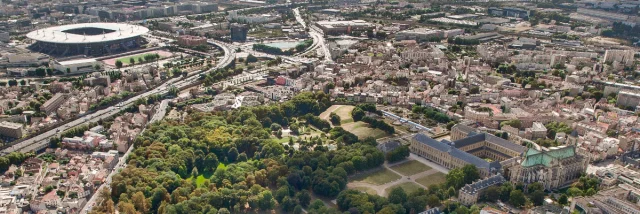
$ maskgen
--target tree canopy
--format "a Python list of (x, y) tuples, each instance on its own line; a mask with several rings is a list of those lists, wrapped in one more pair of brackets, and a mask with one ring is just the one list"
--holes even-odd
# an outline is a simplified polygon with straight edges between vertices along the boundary
[[(311, 194), (335, 198), (346, 187), (348, 175), (380, 166), (386, 159), (370, 139), (361, 140), (351, 133), (335, 128), (330, 132), (343, 139), (349, 139), (349, 143), (330, 152), (322, 143), (308, 150), (296, 150), (271, 139), (271, 123), (286, 125), (295, 117), (314, 117), (331, 105), (324, 93), (302, 93), (289, 101), (281, 104), (238, 109), (232, 111), (209, 113), (193, 113), (182, 121), (168, 120), (153, 124), (134, 140), (135, 149), (129, 157), (127, 168), (114, 176), (107, 202), (95, 207), (94, 211), (100, 214), (115, 209), (125, 212), (133, 209), (142, 213), (207, 213), (215, 210), (219, 213), (225, 209), (234, 213), (238, 213), (279, 208), (288, 213), (295, 212), (297, 208), (310, 206)], [(320, 207), (308, 211), (318, 213), (331, 213), (333, 209)], [(196, 177), (205, 177), (204, 182), (196, 181)]]

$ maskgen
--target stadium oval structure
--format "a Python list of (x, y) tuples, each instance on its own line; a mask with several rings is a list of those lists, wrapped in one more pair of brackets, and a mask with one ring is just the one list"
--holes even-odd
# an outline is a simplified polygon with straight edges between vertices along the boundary
[(123, 23), (85, 23), (81, 24), (74, 24), (51, 27), (30, 32), (26, 36), (36, 42), (29, 47), (34, 50), (48, 54), (64, 56), (75, 55), (101, 56), (126, 51), (137, 48), (144, 42), (141, 36), (149, 32), (148, 28), (142, 26)]

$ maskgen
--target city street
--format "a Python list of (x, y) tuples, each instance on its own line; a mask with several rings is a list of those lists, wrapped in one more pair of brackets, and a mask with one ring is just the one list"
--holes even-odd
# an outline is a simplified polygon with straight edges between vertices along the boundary
[(193, 72), (190, 77), (183, 79), (172, 79), (161, 85), (156, 88), (131, 98), (118, 104), (117, 106), (112, 106), (95, 112), (69, 122), (62, 126), (51, 130), (11, 146), (1, 151), (0, 154), (5, 155), (15, 151), (17, 151), (25, 153), (39, 150), (47, 147), (49, 143), (48, 139), (76, 126), (92, 122), (97, 122), (102, 119), (105, 119), (120, 112), (120, 108), (130, 104), (141, 98), (147, 97), (154, 94), (160, 94), (167, 93), (172, 86), (178, 87), (178, 88), (189, 85), (198, 80), (200, 73), (208, 72), (215, 69), (225, 67), (230, 64), (235, 57), (234, 49), (229, 48), (227, 44), (219, 41), (209, 40), (208, 43), (222, 48), (225, 54), (223, 58), (219, 61), (217, 65), (206, 71)]
[[(80, 213), (84, 214), (88, 212), (95, 204), (95, 202), (99, 196), (99, 193), (102, 188), (110, 188), (110, 184), (113, 176), (126, 166), (126, 161), (130, 153), (133, 151), (134, 147), (130, 146), (126, 153), (119, 159), (118, 163), (111, 172), (108, 176), (103, 184), (98, 188), (97, 188), (95, 192), (90, 199), (89, 199)], [(166, 109), (170, 100), (163, 100), (158, 107), (152, 118), (149, 122), (149, 124), (161, 120), (166, 114)], [(145, 131), (143, 129), (141, 133)]]

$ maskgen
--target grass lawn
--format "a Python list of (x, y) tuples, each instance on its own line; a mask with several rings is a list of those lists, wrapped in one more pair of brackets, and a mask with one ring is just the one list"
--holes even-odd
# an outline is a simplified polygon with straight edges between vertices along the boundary
[(426, 187), (427, 187), (432, 184), (439, 184), (445, 182), (445, 174), (440, 172), (439, 172), (429, 175), (416, 179), (416, 181)]
[(341, 106), (332, 112), (335, 113), (341, 118), (341, 124), (343, 124), (353, 122), (353, 117), (352, 119), (351, 111), (356, 107), (352, 106)]
[(361, 121), (357, 121), (359, 122), (343, 124), (341, 126), (346, 130), (356, 135), (361, 139), (362, 139), (366, 138), (370, 136), (375, 138), (376, 139), (384, 137), (388, 135), (387, 133), (379, 129), (377, 129), (369, 128), (369, 125)]
[(340, 123), (343, 124), (354, 122), (353, 119), (354, 118), (349, 118), (347, 119), (341, 119)]
[(385, 190), (386, 194), (388, 195), (391, 191), (393, 189), (397, 187), (403, 188), (407, 195), (412, 193), (416, 191), (422, 187), (417, 184), (413, 182), (404, 182), (390, 187), (386, 189)]
[[(276, 142), (279, 143), (288, 143), (289, 141), (289, 137), (284, 137), (280, 138), (275, 137), (271, 138)], [(295, 137), (292, 137), (294, 142), (296, 141), (297, 137), (293, 136)]]
[(320, 118), (329, 121), (329, 117), (331, 112), (332, 112), (340, 107), (340, 105), (333, 105), (331, 106), (326, 110), (319, 115)]
[(401, 178), (401, 176), (387, 169), (382, 169), (374, 172), (358, 175), (354, 177), (353, 181), (357, 181), (374, 184), (375, 185), (381, 185)]
[(353, 122), (353, 119), (351, 115), (351, 111), (355, 108), (355, 106), (347, 105), (333, 105), (319, 115), (320, 118), (328, 121), (330, 120), (329, 113), (334, 113), (341, 117), (341, 127), (350, 132), (356, 135), (361, 139), (363, 139), (371, 136), (377, 139), (384, 137), (389, 135), (387, 133), (379, 129), (374, 129), (369, 127), (369, 125), (361, 121)]
[[(196, 183), (198, 187), (201, 187), (207, 179), (208, 181), (212, 175), (212, 173), (202, 173), (204, 174), (200, 174), (196, 179)], [(190, 181), (194, 178), (193, 177), (189, 177), (188, 179), (187, 177), (187, 182), (192, 182)]]
[(428, 166), (423, 164), (418, 161), (414, 160), (410, 160), (412, 161), (405, 162), (401, 164), (392, 167), (390, 168), (401, 174), (407, 176), (413, 175), (418, 173), (426, 171), (431, 169), (432, 168)]
[(144, 53), (146, 54), (141, 54), (130, 56), (119, 58), (115, 61), (120, 61), (124, 64), (122, 65), (129, 65), (130, 63), (130, 59), (132, 58), (137, 62), (135, 63), (140, 63), (139, 60), (139, 58), (143, 58), (143, 60), (146, 55), (155, 55), (155, 53)]
[(355, 106), (347, 105), (334, 105), (330, 107), (325, 111), (326, 112), (321, 113), (319, 117), (328, 121), (330, 120), (330, 116), (329, 118), (330, 113), (334, 113), (338, 115), (341, 119), (341, 124), (344, 124), (353, 122), (353, 119), (351, 115), (351, 111), (355, 108)]
[(377, 195), (379, 193), (373, 189), (366, 187), (353, 187), (355, 188), (351, 188), (353, 189), (373, 195)]

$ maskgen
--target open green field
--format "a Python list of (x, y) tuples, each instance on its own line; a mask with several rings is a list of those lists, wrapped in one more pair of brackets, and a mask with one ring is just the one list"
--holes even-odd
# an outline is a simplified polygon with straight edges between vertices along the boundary
[(443, 173), (440, 172), (436, 173), (429, 175), (416, 179), (416, 181), (426, 187), (427, 187), (432, 184), (439, 184), (445, 182), (446, 178), (444, 177), (447, 176)]
[(341, 125), (345, 130), (350, 132), (356, 135), (361, 139), (364, 139), (368, 137), (373, 137), (376, 139), (384, 137), (388, 135), (387, 133), (379, 129), (370, 128), (368, 124), (361, 121), (356, 122), (344, 124)]
[(353, 181), (358, 181), (372, 184), (377, 185), (381, 185), (401, 178), (401, 176), (387, 169), (383, 168), (383, 169), (379, 170), (369, 173), (358, 175), (354, 177)]
[(414, 160), (410, 160), (401, 164), (396, 165), (390, 168), (397, 172), (398, 172), (403, 175), (408, 176), (409, 176), (423, 172), (431, 169), (432, 168), (428, 166), (423, 164), (418, 161)]
[(356, 107), (353, 106), (341, 106), (332, 112), (336, 113), (341, 119), (341, 124), (343, 124), (353, 122), (353, 119), (351, 115), (351, 111)]
[(319, 115), (319, 117), (328, 121), (329, 121), (330, 117), (330, 113), (336, 113), (341, 119), (341, 124), (343, 124), (353, 122), (352, 116), (351, 115), (351, 111), (356, 107), (349, 105), (333, 105)]
[[(280, 143), (287, 143), (289, 142), (289, 138), (291, 137), (288, 137), (290, 136), (280, 138), (274, 137), (272, 138), (275, 142)], [(293, 136), (292, 137), (294, 142), (296, 141), (297, 137)]]
[(130, 59), (132, 58), (134, 59), (136, 63), (140, 63), (139, 59), (142, 58), (143, 60), (145, 56), (150, 55), (155, 55), (155, 53), (143, 53), (145, 54), (141, 54), (130, 56), (124, 57), (116, 59), (116, 61), (121, 61), (123, 65), (129, 65), (130, 63)]
[(367, 193), (373, 195), (377, 195), (377, 191), (375, 191), (375, 190), (368, 187), (355, 187), (350, 189), (360, 190), (359, 191)]
[(376, 139), (388, 136), (388, 134), (380, 129), (376, 129), (370, 128), (368, 124), (361, 121), (353, 122), (353, 119), (351, 115), (351, 111), (355, 108), (355, 106), (347, 105), (333, 105), (325, 111), (321, 113), (319, 117), (325, 120), (330, 121), (330, 114), (334, 113), (341, 117), (341, 127), (357, 136), (361, 139), (369, 137), (373, 137)]
[(408, 181), (410, 182), (406, 182), (395, 185), (385, 189), (386, 194), (388, 194), (393, 189), (397, 187), (399, 187), (403, 189), (407, 194), (407, 195), (412, 193), (416, 191), (422, 187), (415, 183)]

